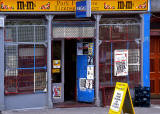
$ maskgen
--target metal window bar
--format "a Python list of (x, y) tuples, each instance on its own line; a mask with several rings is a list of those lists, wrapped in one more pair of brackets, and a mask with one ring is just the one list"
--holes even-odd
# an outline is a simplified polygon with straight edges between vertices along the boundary
[[(46, 72), (47, 67), (46, 66), (47, 62), (46, 61), (46, 56), (45, 52), (46, 52), (45, 48), (46, 34), (46, 26), (44, 25), (16, 25), (8, 25), (10, 26), (6, 26), (5, 31), (8, 31), (6, 32), (5, 33), (5, 73), (5, 94), (15, 94), (13, 93), (19, 94), (28, 93), (42, 92), (46, 92), (47, 79)], [(10, 64), (15, 64), (14, 61), (17, 65), (14, 69)], [(16, 60), (13, 59), (14, 53), (16, 56), (15, 55)], [(10, 65), (7, 65), (7, 63), (8, 59), (9, 61)], [(16, 49), (14, 48), (6, 48), (9, 47), (17, 47)], [(17, 71), (14, 74), (13, 70)], [(9, 50), (13, 51), (12, 54)], [(39, 53), (44, 53), (40, 55)], [(10, 74), (11, 75), (13, 76), (11, 78)], [(6, 58), (10, 57), (10, 59)], [(30, 37), (29, 39), (27, 38)]]
[(93, 38), (95, 36), (94, 31), (94, 23), (73, 23), (75, 24), (71, 23), (53, 23), (53, 38), (68, 38), (66, 39), (75, 38)]

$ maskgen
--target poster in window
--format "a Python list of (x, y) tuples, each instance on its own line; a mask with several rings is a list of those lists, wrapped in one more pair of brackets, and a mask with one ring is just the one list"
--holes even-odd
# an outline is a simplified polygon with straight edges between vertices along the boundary
[(53, 68), (60, 68), (60, 60), (53, 60)]
[(53, 98), (56, 99), (60, 99), (61, 97), (61, 87), (59, 86), (53, 86)]
[(83, 55), (83, 43), (77, 43), (77, 55)]
[(120, 49), (122, 50), (115, 50), (114, 53), (114, 76), (127, 76), (128, 74), (128, 50), (124, 49)]

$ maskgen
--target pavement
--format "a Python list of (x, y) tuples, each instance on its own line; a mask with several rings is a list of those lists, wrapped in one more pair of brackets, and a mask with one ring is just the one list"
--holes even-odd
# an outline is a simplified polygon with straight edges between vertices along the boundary
[[(43, 108), (31, 109), (27, 109), (11, 110), (3, 111), (0, 113), (5, 114), (108, 114), (109, 108), (110, 107), (80, 107), (78, 108), (61, 108), (49, 109)], [(135, 112), (135, 114), (160, 114), (160, 105), (151, 105), (151, 107), (143, 108), (145, 107), (136, 107), (134, 108)]]

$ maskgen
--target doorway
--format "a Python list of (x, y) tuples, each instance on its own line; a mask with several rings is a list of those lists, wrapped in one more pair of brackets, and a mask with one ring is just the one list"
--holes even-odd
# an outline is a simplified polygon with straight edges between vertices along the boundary
[(150, 45), (150, 80), (151, 94), (151, 98), (160, 98), (160, 37), (158, 36), (151, 36)]
[(76, 101), (76, 60), (77, 56), (76, 58), (77, 49), (76, 51), (77, 47), (77, 40), (75, 39), (66, 39), (65, 41), (64, 52), (65, 56), (64, 54), (64, 75), (65, 73), (64, 77), (65, 75), (64, 80), (64, 101)]

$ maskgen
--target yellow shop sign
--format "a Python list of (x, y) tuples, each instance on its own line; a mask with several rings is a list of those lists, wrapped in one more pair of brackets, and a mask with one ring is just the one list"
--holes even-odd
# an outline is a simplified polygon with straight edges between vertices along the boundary
[[(55, 11), (53, 12), (68, 11), (76, 11), (76, 1), (81, 1), (79, 0), (0, 0), (0, 10), (1, 12), (10, 11), (22, 12), (29, 11), (48, 12)], [(148, 0), (112, 0), (91, 0), (91, 10), (94, 11), (147, 11), (148, 9)]]
[(131, 97), (128, 85), (129, 84), (125, 83), (117, 82), (116, 85), (114, 93), (111, 104), (109, 111), (109, 114), (121, 114), (121, 113), (123, 109), (123, 113), (135, 114), (133, 106)]

